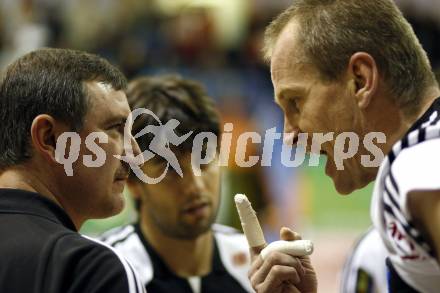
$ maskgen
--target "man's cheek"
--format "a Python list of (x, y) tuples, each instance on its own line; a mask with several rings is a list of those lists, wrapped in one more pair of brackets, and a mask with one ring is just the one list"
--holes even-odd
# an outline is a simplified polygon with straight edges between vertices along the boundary
[(96, 168), (101, 167), (106, 163), (107, 155), (104, 149), (105, 145), (108, 144), (108, 137), (105, 133), (101, 132), (94, 132), (87, 136), (85, 143), (87, 150), (93, 154), (89, 155), (84, 155), (83, 162), (86, 167)]
[(108, 157), (113, 157), (111, 158), (120, 161), (120, 159), (119, 158), (125, 155), (124, 148), (124, 144), (123, 139), (117, 137), (113, 137), (109, 136), (109, 141), (106, 145), (102, 146), (105, 151), (106, 152)]

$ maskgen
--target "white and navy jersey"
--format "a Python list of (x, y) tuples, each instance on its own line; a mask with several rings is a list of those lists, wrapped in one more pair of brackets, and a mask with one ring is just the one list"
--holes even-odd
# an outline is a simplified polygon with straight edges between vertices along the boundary
[(119, 254), (109, 246), (80, 235), (69, 217), (63, 209), (53, 202), (39, 194), (15, 189), (0, 189), (0, 234), (2, 238), (0, 242), (0, 292), (5, 293), (135, 293), (141, 293), (145, 290), (131, 265)]
[(152, 247), (141, 231), (139, 224), (135, 224), (113, 229), (103, 235), (101, 239), (106, 243), (110, 245), (127, 258), (133, 265), (139, 274), (144, 285), (149, 293), (163, 292), (184, 293), (249, 292), (254, 292), (248, 279), (248, 271), (250, 267), (250, 260), (248, 244), (244, 235), (231, 228), (219, 225), (213, 225), (214, 243), (214, 250), (212, 262), (212, 270), (208, 275), (201, 277), (181, 278), (172, 272), (158, 254)]
[(395, 144), (380, 166), (374, 189), (371, 214), (374, 225), (379, 232), (389, 255), (387, 264), (389, 265), (389, 284), (391, 292), (439, 292), (440, 286), (440, 267), (434, 255), (434, 251), (424, 238), (421, 232), (413, 225), (413, 219), (408, 206), (408, 195), (411, 191), (420, 190), (440, 190), (440, 98), (435, 101), (424, 115), (416, 122), (402, 139)]
[(387, 275), (386, 262), (387, 252), (378, 232), (373, 228), (368, 230), (357, 242), (344, 266), (342, 283), (341, 288), (341, 293), (383, 293), (387, 292)]

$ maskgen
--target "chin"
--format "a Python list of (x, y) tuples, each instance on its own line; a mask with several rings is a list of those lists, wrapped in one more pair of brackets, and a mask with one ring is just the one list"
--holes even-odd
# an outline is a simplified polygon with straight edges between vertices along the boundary
[(342, 187), (335, 186), (336, 189), (339, 194), (345, 196), (350, 194), (356, 190), (357, 189), (352, 188)]
[[(332, 178), (336, 191), (341, 195), (348, 195), (361, 187), (356, 187), (353, 181), (347, 180), (340, 180), (343, 178)], [(348, 175), (343, 175), (344, 179), (347, 179)]]
[(125, 199), (123, 193), (119, 193), (111, 195), (111, 201), (107, 201), (107, 202), (102, 204), (100, 208), (103, 212), (100, 218), (106, 218), (114, 216), (120, 213), (124, 209), (125, 205)]
[[(335, 187), (335, 188), (339, 194), (344, 195), (348, 195), (352, 193), (357, 190), (361, 189), (367, 186), (371, 181), (355, 181), (353, 180), (341, 182), (336, 179), (333, 179)], [(353, 179), (355, 178), (350, 178)]]
[(211, 225), (207, 226), (200, 227), (202, 226), (192, 227), (194, 228), (190, 230), (185, 232), (183, 237), (181, 238), (188, 239), (195, 239), (205, 234), (211, 229)]
[(125, 205), (125, 198), (123, 193), (119, 193), (121, 194), (118, 194), (116, 200), (115, 199), (114, 210), (114, 215), (119, 214), (124, 209)]

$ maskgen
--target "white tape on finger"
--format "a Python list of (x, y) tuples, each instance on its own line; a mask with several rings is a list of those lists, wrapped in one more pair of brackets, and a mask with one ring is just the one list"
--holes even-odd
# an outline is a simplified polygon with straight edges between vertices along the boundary
[(265, 244), (266, 244), (262, 230), (255, 212), (252, 207), (250, 202), (244, 194), (237, 194), (234, 198), (241, 223), (244, 233), (248, 241), (249, 247), (260, 247)]
[[(240, 219), (243, 231), (248, 241), (249, 247), (260, 247), (266, 244), (265, 238), (255, 212), (252, 207), (252, 206), (247, 197), (243, 194), (236, 194), (234, 199)], [(312, 254), (313, 250), (313, 243), (309, 240), (303, 240), (289, 241), (279, 240), (271, 243), (261, 251), (260, 254), (264, 260), (271, 251), (276, 251), (288, 254), (294, 256), (303, 256)]]
[(270, 252), (276, 251), (294, 256), (304, 256), (312, 254), (313, 250), (313, 243), (309, 240), (303, 240), (287, 241), (282, 240), (276, 241), (271, 243), (266, 247), (262, 250), (260, 254), (264, 261), (267, 256)]

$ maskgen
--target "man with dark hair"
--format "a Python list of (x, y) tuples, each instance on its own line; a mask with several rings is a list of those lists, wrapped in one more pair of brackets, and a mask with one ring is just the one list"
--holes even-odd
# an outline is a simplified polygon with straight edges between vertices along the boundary
[[(326, 173), (331, 177), (338, 192), (346, 194), (363, 187), (377, 178), (372, 203), (372, 219), (387, 252), (388, 279), (390, 292), (437, 292), (440, 285), (440, 179), (440, 98), (440, 91), (426, 54), (410, 26), (392, 0), (297, 0), (273, 22), (266, 31), (265, 50), (270, 62), (272, 79), (275, 90), (275, 100), (285, 114), (285, 142), (296, 143), (300, 133), (307, 134), (309, 138), (322, 133), (334, 138), (325, 140), (321, 145), (321, 152), (327, 156)], [(278, 253), (263, 259), (255, 256), (250, 275), (253, 287), (259, 292), (317, 292), (316, 276), (308, 258), (295, 258), (286, 254)], [(334, 137), (344, 133), (353, 134), (363, 142), (368, 135), (380, 133), (377, 147), (383, 155), (374, 156), (367, 150), (371, 145), (361, 143), (355, 154), (343, 161), (343, 168), (337, 166), (335, 161), (340, 161)], [(290, 231), (282, 237), (295, 240), (298, 236)]]
[[(125, 156), (124, 135), (125, 121), (131, 112), (124, 91), (126, 82), (124, 77), (116, 68), (97, 56), (78, 51), (59, 49), (41, 49), (25, 55), (7, 67), (0, 80), (0, 199), (0, 256), (2, 260), (0, 268), (0, 292), (128, 292), (133, 293), (144, 291), (130, 264), (109, 247), (80, 235), (77, 231), (86, 220), (93, 218), (104, 218), (120, 212), (124, 204), (122, 193), (129, 173), (129, 167), (114, 156)], [(68, 175), (64, 165), (60, 163), (65, 155), (59, 144), (60, 136), (75, 132), (79, 135), (70, 141), (67, 157), (77, 155), (78, 160), (72, 163), (72, 176)], [(88, 168), (84, 162), (89, 158), (102, 157), (106, 160), (99, 166)], [(88, 140), (91, 134), (102, 133), (98, 142)], [(140, 154), (138, 146), (132, 137), (133, 155)]]
[[(188, 139), (178, 145), (169, 148), (176, 156), (182, 175), (171, 164), (167, 170), (168, 159), (163, 150), (145, 162), (143, 170), (149, 178), (158, 178), (166, 172), (163, 178), (154, 184), (147, 184), (134, 176), (130, 177), (128, 185), (131, 193), (137, 202), (139, 217), (136, 224), (118, 228), (108, 232), (103, 237), (104, 241), (112, 246), (131, 261), (140, 274), (148, 292), (189, 292), (252, 292), (247, 276), (250, 260), (245, 237), (231, 228), (213, 224), (217, 213), (220, 197), (220, 168), (218, 164), (218, 153), (209, 164), (202, 164), (200, 177), (194, 172), (193, 159), (193, 141), (195, 136), (205, 132), (215, 135), (218, 139), (220, 134), (219, 119), (212, 100), (199, 83), (176, 76), (160, 76), (151, 78), (143, 77), (132, 81), (128, 87), (127, 94), (130, 105), (133, 109), (148, 109), (152, 114), (146, 113), (136, 119), (133, 126), (133, 131), (142, 150), (155, 151), (151, 146), (155, 139), (160, 139), (162, 131), (137, 136), (145, 127), (166, 125), (174, 119), (179, 122), (172, 136), (182, 137), (192, 132)], [(202, 152), (209, 156), (209, 148), (205, 145)]]

